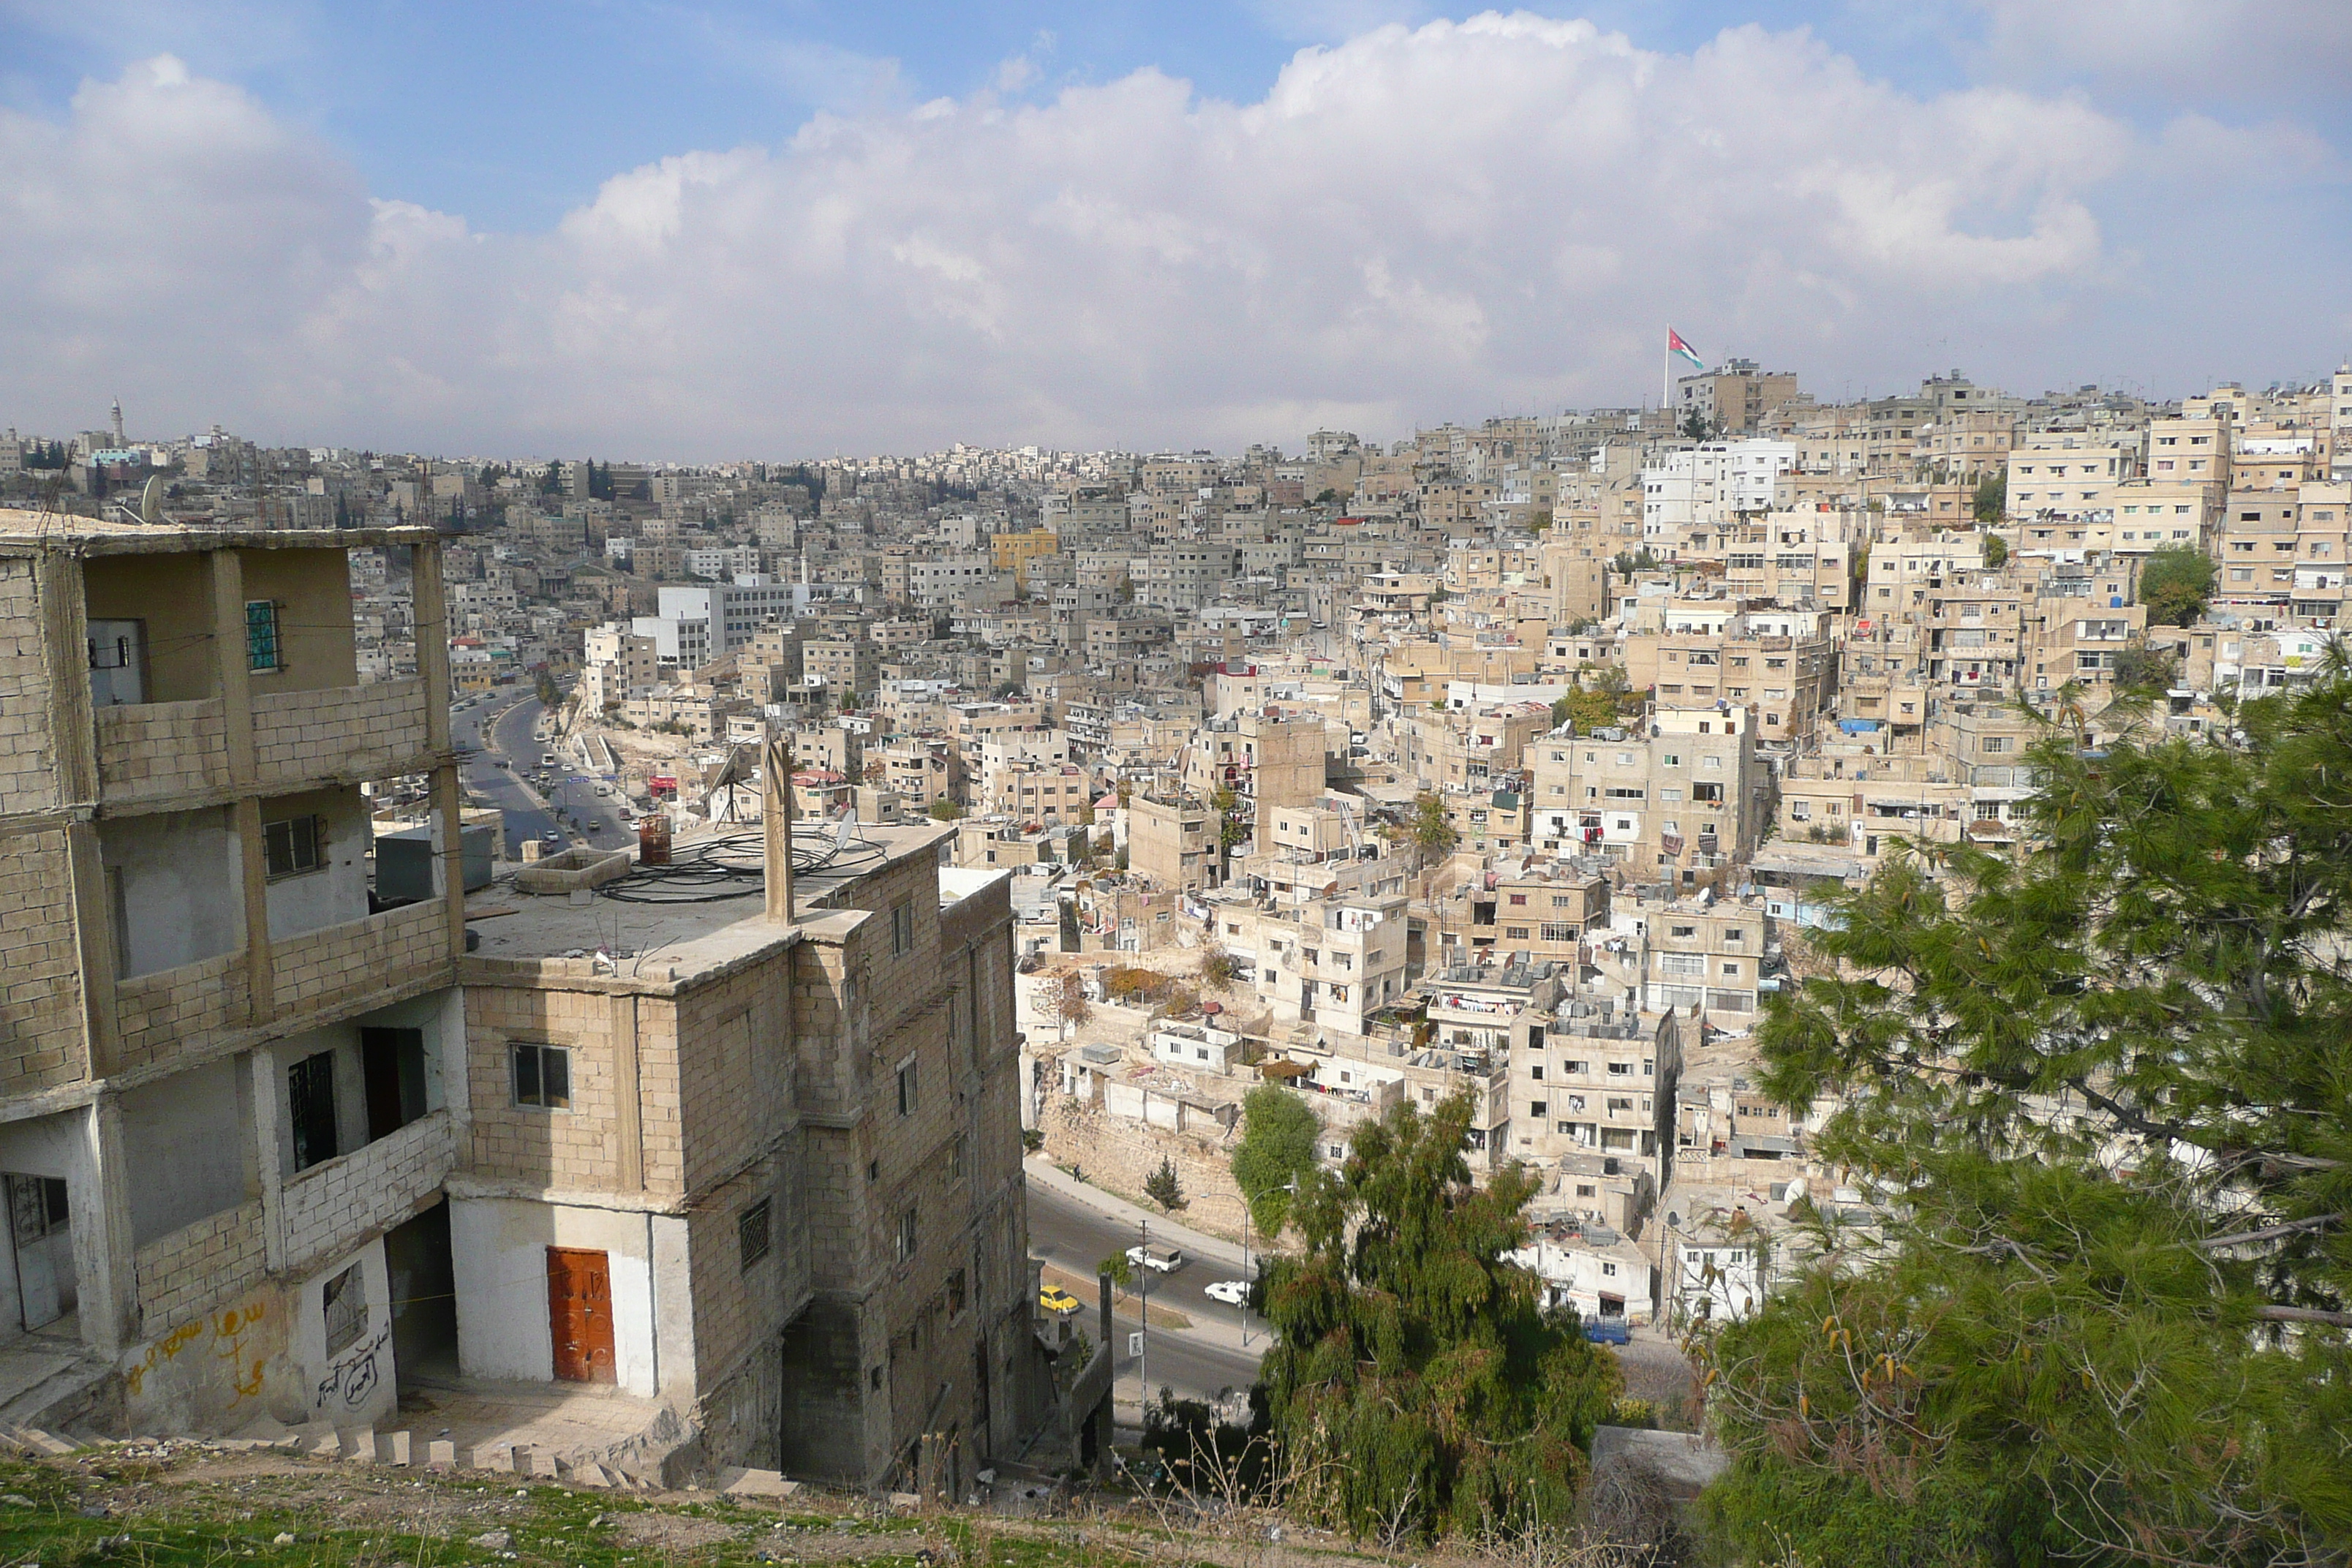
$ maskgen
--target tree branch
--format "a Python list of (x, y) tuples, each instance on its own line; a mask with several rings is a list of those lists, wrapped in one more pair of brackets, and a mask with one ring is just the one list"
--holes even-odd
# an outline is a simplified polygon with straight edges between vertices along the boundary
[(2342, 1211), (2252, 1230), (2209, 1238), (2199, 1245), (2209, 1250), (2237, 1245), (2245, 1245), (2274, 1240), (2306, 1231), (2322, 1228), (2344, 1220), (2347, 1216)]
[(2256, 1309), (2253, 1315), (2260, 1321), (2316, 1323), (2337, 1327), (2352, 1327), (2352, 1311), (2331, 1310), (2278, 1305), (2265, 1305)]

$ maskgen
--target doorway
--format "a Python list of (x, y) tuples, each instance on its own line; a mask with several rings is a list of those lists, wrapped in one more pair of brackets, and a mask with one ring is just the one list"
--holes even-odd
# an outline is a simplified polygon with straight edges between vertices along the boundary
[(404, 1386), (415, 1378), (449, 1380), (458, 1375), (457, 1329), (448, 1205), (445, 1199), (385, 1235), (384, 1247), (390, 1289), (394, 1363), (399, 1381)]
[(617, 1381), (608, 1256), (605, 1252), (550, 1247), (547, 1250), (553, 1376), (560, 1381), (608, 1384)]
[(62, 1178), (9, 1173), (0, 1176), (0, 1184), (5, 1184), (10, 1241), (13, 1250), (21, 1327), (27, 1332), (50, 1325), (74, 1312), (78, 1306), (77, 1279), (71, 1241), (67, 1184)]

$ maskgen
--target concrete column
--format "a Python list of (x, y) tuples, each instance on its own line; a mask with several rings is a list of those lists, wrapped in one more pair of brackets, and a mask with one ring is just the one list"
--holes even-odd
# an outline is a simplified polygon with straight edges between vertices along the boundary
[(637, 1022), (638, 998), (628, 994), (610, 996), (617, 1139), (617, 1187), (625, 1193), (644, 1191), (645, 1185), (641, 1085)]
[(80, 819), (68, 822), (65, 831), (76, 941), (86, 1076), (101, 1079), (114, 1069), (118, 1037), (112, 915), (96, 831), (86, 815), (95, 810), (100, 790), (95, 742), (95, 723), (88, 667), (86, 589), (80, 559), (61, 552), (39, 556), (35, 564), (56, 772), (57, 805)]
[(257, 773), (249, 670), (247, 652), (241, 556), (235, 550), (219, 550), (207, 553), (212, 595), (216, 680), (223, 706), (228, 775), (232, 786), (241, 792), (251, 788)]
[(285, 1268), (286, 1251), (283, 1226), (283, 1138), (278, 1063), (275, 1051), (265, 1047), (241, 1058), (240, 1066), (247, 1074), (247, 1086), (257, 1187), (264, 1212), (262, 1227), (266, 1267), (274, 1273)]
[[(449, 953), (453, 963), (464, 953), (466, 918), (461, 816), (462, 801), (458, 769), (453, 761), (435, 768), (433, 790), (436, 814), (440, 826), (438, 853), (441, 859)], [(446, 711), (446, 704), (436, 702), (436, 708)]]
[(239, 797), (231, 807), (241, 867), (247, 978), (251, 1022), (267, 1022), (275, 1013), (273, 963), (268, 918), (266, 858), (259, 798), (252, 794), (257, 773), (248, 663), (246, 649), (241, 556), (235, 550), (218, 550), (206, 555), (212, 595), (215, 671), (223, 708), (227, 775)]
[(246, 964), (251, 1020), (256, 1023), (267, 1022), (275, 1013), (273, 954), (268, 928), (266, 850), (259, 797), (248, 795), (240, 798), (233, 805), (234, 829), (240, 858), (246, 948)]
[(85, 1126), (85, 1169), (90, 1177), (72, 1200), (89, 1223), (74, 1225), (79, 1322), (84, 1342), (101, 1354), (115, 1356), (138, 1337), (139, 1328), (134, 1240), (128, 1194), (126, 1157), (119, 1100), (109, 1094), (90, 1106)]
[(789, 924), (793, 918), (793, 825), (794, 806), (792, 792), (793, 748), (789, 740), (770, 739), (762, 749), (763, 827), (766, 919)]
[(437, 755), (447, 752), (450, 747), (448, 648), (448, 622), (437, 539), (419, 542), (413, 547), (413, 614), (415, 640), (426, 707), (427, 749)]
[(97, 831), (89, 821), (73, 821), (64, 830), (70, 879), (88, 1077), (106, 1079), (119, 1066), (119, 1017), (116, 992), (118, 955), (115, 951), (112, 911)]
[(58, 792), (57, 805), (66, 808), (94, 805), (99, 791), (92, 696), (88, 664), (87, 598), (82, 563), (78, 557), (54, 552), (39, 556), (35, 564), (35, 582), (40, 611)]

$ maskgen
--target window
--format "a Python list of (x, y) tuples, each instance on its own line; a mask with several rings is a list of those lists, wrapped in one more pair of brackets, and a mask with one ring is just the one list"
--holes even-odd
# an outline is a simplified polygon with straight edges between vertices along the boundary
[(952, 1319), (961, 1317), (965, 1308), (967, 1293), (965, 1271), (960, 1268), (951, 1272), (947, 1281), (946, 1293), (948, 1316)]
[(1564, 942), (1576, 940), (1576, 927), (1572, 922), (1553, 921), (1541, 924), (1539, 928), (1539, 939), (1546, 942)]
[(1697, 803), (1720, 803), (1723, 798), (1723, 785), (1718, 783), (1696, 783), (1692, 787), (1692, 799)]
[(969, 1167), (969, 1135), (960, 1134), (951, 1142), (950, 1155), (950, 1176), (951, 1181), (962, 1180), (967, 1174)]
[(332, 1051), (317, 1053), (293, 1063), (288, 1075), (295, 1168), (298, 1172), (335, 1157), (339, 1152), (337, 1128)]
[(1531, 1101), (1528, 1108), (1530, 1115), (1537, 1118), (1541, 1118), (1547, 1115), (1548, 1111), (1547, 1101)]
[(570, 1109), (569, 1050), (561, 1047), (517, 1043), (510, 1047), (513, 1096), (515, 1105), (551, 1110)]
[(747, 1206), (738, 1217), (738, 1232), (740, 1270), (747, 1272), (770, 1254), (772, 1243), (772, 1202), (764, 1197)]
[(903, 1263), (913, 1258), (918, 1248), (918, 1210), (911, 1205), (900, 1215), (897, 1236), (897, 1258)]
[(324, 863), (323, 847), (325, 837), (322, 820), (315, 816), (304, 816), (267, 824), (263, 831), (267, 876), (272, 879), (293, 876), (320, 869)]
[(1535, 1081), (1541, 1081), (1544, 1078), (1544, 1065), (1540, 1063), (1536, 1063), (1531, 1065), (1531, 1079)]
[(368, 1316), (362, 1264), (353, 1264), (329, 1279), (322, 1289), (326, 1352), (331, 1356), (359, 1341), (367, 1331)]
[(891, 951), (895, 956), (911, 952), (915, 945), (914, 912), (911, 901), (901, 901), (891, 908)]
[(1530, 928), (1523, 926), (1509, 926), (1505, 928), (1506, 940), (1524, 941), (1528, 939)]
[(912, 1114), (918, 1102), (918, 1064), (916, 1058), (910, 1057), (899, 1064), (896, 1071), (898, 1113), (903, 1117)]
[(1513, 893), (1508, 895), (1508, 903), (1512, 906), (1525, 906), (1528, 900), (1526, 893)]
[(283, 668), (278, 607), (272, 600), (247, 601), (245, 606), (246, 635), (249, 669), (257, 672), (276, 671)]

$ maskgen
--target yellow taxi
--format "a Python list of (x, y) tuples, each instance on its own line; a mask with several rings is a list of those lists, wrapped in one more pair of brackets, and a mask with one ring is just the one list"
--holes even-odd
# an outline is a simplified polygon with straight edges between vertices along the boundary
[(1079, 1310), (1082, 1305), (1078, 1299), (1058, 1285), (1047, 1283), (1042, 1287), (1039, 1296), (1039, 1305), (1042, 1310), (1065, 1316)]

